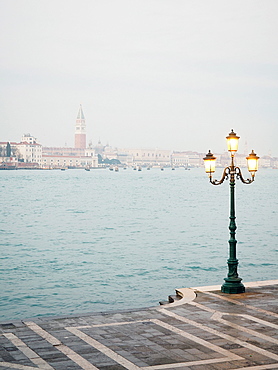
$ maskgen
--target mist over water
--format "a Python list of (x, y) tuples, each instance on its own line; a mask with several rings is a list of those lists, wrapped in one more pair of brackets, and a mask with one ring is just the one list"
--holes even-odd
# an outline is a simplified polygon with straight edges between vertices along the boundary
[[(1, 242), (0, 266), (1, 275), (0, 320), (20, 319), (43, 315), (63, 315), (77, 313), (105, 311), (117, 309), (156, 306), (177, 288), (217, 284), (221, 284), (227, 275), (229, 207), (229, 181), (219, 186), (212, 186), (202, 169), (183, 170), (153, 169), (140, 172), (129, 169), (117, 172), (101, 169), (88, 172), (83, 170), (54, 171), (0, 171), (1, 181)], [(277, 279), (277, 209), (278, 199), (277, 188), (278, 171), (260, 169), (253, 184), (245, 185), (238, 181), (236, 186), (237, 246), (239, 262), (239, 275), (246, 281)], [(215, 175), (220, 179), (222, 172), (220, 168)]]

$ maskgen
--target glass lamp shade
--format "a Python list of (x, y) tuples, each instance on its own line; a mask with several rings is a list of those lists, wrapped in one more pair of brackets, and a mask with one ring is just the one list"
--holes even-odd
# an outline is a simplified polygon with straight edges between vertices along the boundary
[(205, 166), (205, 172), (208, 173), (214, 173), (215, 171), (215, 166), (216, 158), (210, 151), (205, 155), (207, 156), (203, 158)]
[(246, 159), (247, 159), (248, 171), (251, 173), (255, 173), (258, 169), (258, 162), (259, 158), (254, 151), (253, 149), (252, 151)]
[(240, 137), (236, 135), (236, 134), (232, 129), (228, 136), (226, 137), (227, 141), (228, 151), (234, 153), (238, 150), (238, 142)]

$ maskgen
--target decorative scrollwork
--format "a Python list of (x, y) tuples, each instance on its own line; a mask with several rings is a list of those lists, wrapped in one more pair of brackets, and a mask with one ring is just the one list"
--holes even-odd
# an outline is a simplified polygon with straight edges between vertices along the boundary
[(219, 185), (223, 183), (225, 181), (223, 180), (228, 180), (230, 174), (231, 178), (231, 181), (234, 182), (234, 174), (238, 180), (240, 179), (243, 183), (248, 184), (252, 183), (254, 180), (254, 176), (252, 173), (252, 178), (250, 179), (244, 179), (242, 175), (241, 171), (239, 167), (234, 167), (232, 162), (232, 166), (229, 166), (224, 169), (222, 177), (220, 180), (213, 180), (212, 178), (212, 174), (210, 177), (210, 183), (214, 185)]
[(252, 174), (252, 179), (247, 179), (245, 180), (242, 175), (241, 171), (239, 167), (235, 167), (235, 170), (236, 178), (241, 180), (243, 183), (248, 184), (252, 183), (254, 181), (254, 177)]
[(219, 180), (212, 180), (212, 175), (210, 178), (210, 182), (214, 185), (219, 185), (223, 183), (225, 181), (223, 180), (228, 180), (231, 169), (230, 167), (226, 167), (223, 172), (222, 178)]

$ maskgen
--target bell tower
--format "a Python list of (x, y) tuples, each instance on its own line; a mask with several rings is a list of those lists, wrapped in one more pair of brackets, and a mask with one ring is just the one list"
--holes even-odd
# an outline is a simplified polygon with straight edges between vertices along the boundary
[(82, 149), (86, 149), (86, 126), (85, 119), (82, 108), (82, 107), (81, 103), (80, 106), (77, 117), (75, 127), (75, 148)]

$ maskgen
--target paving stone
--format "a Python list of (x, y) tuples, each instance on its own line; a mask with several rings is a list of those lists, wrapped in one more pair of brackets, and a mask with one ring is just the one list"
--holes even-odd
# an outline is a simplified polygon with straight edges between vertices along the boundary
[(171, 370), (171, 364), (177, 364), (180, 370), (191, 369), (196, 370), (248, 368), (254, 366), (265, 366), (271, 364), (278, 369), (278, 281), (268, 286), (249, 287), (247, 293), (231, 295), (224, 294), (219, 291), (198, 291), (197, 299), (179, 306), (155, 307), (148, 309), (119, 311), (72, 316), (29, 319), (23, 322), (10, 322), (0, 323), (0, 369), (3, 361), (14, 364), (38, 367), (31, 361), (33, 357), (40, 362), (44, 360), (56, 370), (71, 369), (86, 369), (88, 362), (102, 370), (120, 370), (128, 368), (133, 364), (139, 367), (159, 365), (164, 365)]

